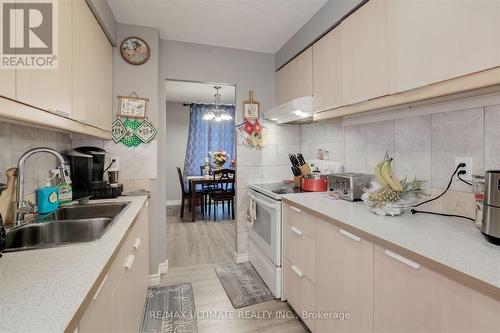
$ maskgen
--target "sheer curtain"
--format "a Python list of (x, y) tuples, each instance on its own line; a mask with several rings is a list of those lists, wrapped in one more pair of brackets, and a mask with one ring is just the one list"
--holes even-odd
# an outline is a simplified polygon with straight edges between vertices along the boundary
[[(234, 120), (227, 120), (218, 122), (214, 120), (203, 120), (204, 113), (215, 106), (212, 104), (196, 104), (192, 103), (190, 110), (190, 121), (188, 138), (184, 168), (184, 175), (200, 175), (200, 166), (205, 164), (205, 158), (209, 157), (209, 152), (213, 152), (220, 149), (224, 150), (230, 154), (230, 159), (233, 159), (235, 155), (235, 139)], [(220, 105), (220, 108), (228, 112), (234, 119), (235, 109), (235, 105)], [(229, 167), (229, 160), (224, 167)], [(176, 144), (174, 141), (172, 144)]]

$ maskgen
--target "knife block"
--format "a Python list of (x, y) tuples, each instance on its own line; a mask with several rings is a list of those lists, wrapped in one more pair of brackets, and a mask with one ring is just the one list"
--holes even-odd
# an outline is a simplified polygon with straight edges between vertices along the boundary
[(302, 177), (300, 176), (294, 176), (294, 186), (300, 188), (301, 188), (302, 181)]

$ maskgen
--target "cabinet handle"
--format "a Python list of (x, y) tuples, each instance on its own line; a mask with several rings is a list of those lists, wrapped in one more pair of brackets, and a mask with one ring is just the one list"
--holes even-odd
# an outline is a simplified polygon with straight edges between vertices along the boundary
[(131, 269), (133, 265), (135, 258), (135, 256), (131, 254), (131, 255), (128, 256), (124, 266), (126, 270), (127, 269)]
[(303, 272), (294, 265), (291, 265), (291, 268), (301, 279), (303, 275)]
[(300, 236), (304, 235), (303, 234), (303, 232), (299, 229), (293, 226), (291, 226), (290, 229), (295, 233)]
[(396, 253), (386, 249), (385, 252), (385, 254), (407, 265), (415, 269), (419, 269), (420, 265), (420, 264), (404, 257)]
[(141, 239), (139, 238), (138, 237), (135, 241), (133, 248), (136, 250), (138, 250), (138, 247), (139, 249), (141, 243)]
[(300, 213), (303, 211), (301, 210), (300, 209), (293, 206), (290, 206), (290, 209), (296, 212)]
[(146, 200), (145, 205), (145, 207), (148, 207), (149, 205), (149, 200)]
[(93, 300), (96, 300), (102, 288), (106, 282), (108, 277), (108, 274), (106, 274), (103, 280), (99, 286), (96, 292), (93, 297)]
[(343, 229), (339, 229), (339, 233), (340, 233), (349, 238), (357, 242), (360, 242), (361, 238)]

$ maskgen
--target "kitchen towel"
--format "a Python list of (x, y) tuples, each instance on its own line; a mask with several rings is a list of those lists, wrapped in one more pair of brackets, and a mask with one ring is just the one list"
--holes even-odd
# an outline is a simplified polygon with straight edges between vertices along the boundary
[(249, 196), (249, 203), (247, 209), (247, 225), (252, 228), (256, 218), (256, 203), (252, 196)]

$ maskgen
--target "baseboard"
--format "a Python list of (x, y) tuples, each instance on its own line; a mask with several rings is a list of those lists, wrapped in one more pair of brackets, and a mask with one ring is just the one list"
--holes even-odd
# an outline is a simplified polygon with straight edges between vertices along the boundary
[(163, 274), (167, 274), (168, 270), (168, 259), (164, 262), (159, 264), (158, 267), (158, 273), (154, 274), (150, 274), (149, 279), (149, 285), (151, 286), (155, 286), (160, 284), (161, 276)]
[(234, 252), (234, 258), (236, 263), (241, 263), (248, 262), (249, 260), (248, 253), (246, 254), (239, 254), (236, 252)]
[(177, 206), (181, 205), (181, 200), (167, 200), (166, 202), (166, 206)]
[(149, 275), (149, 286), (156, 286), (160, 284), (160, 274), (158, 273), (154, 274)]

